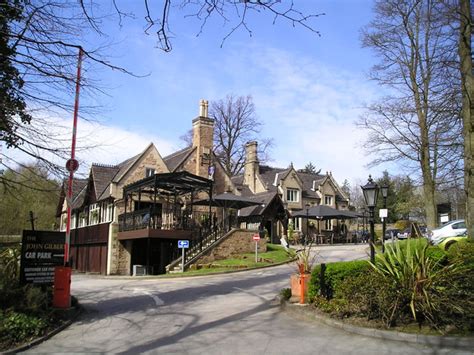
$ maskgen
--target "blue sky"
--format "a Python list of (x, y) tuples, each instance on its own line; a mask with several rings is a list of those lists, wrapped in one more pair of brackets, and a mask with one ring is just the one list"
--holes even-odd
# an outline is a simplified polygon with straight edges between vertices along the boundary
[(104, 28), (109, 37), (89, 38), (91, 45), (108, 42), (114, 43), (106, 52), (114, 64), (120, 65), (137, 74), (150, 74), (142, 79), (99, 68), (89, 73), (106, 88), (107, 95), (99, 98), (81, 98), (83, 104), (97, 103), (105, 106), (96, 123), (79, 121), (79, 144), (86, 145), (92, 141), (106, 144), (77, 156), (87, 165), (92, 162), (117, 163), (144, 149), (150, 143), (154, 141), (163, 157), (184, 145), (178, 138), (191, 128), (191, 120), (197, 116), (199, 99), (218, 100), (229, 94), (253, 96), (257, 116), (263, 123), (262, 136), (274, 138), (270, 165), (284, 167), (292, 162), (296, 168), (302, 168), (310, 161), (324, 172), (329, 170), (341, 184), (346, 177), (349, 181), (366, 180), (369, 172), (379, 176), (381, 168), (368, 170), (365, 166), (369, 160), (359, 146), (366, 134), (354, 127), (354, 122), (361, 113), (363, 105), (377, 96), (380, 89), (367, 80), (367, 72), (376, 60), (369, 50), (360, 48), (359, 29), (371, 20), (372, 0), (348, 0), (294, 1), (305, 12), (326, 13), (312, 22), (321, 36), (279, 19), (273, 26), (272, 17), (264, 15), (251, 18), (249, 24), (253, 32), (252, 38), (243, 30), (236, 32), (220, 47), (223, 38), (230, 28), (217, 19), (208, 24), (198, 38), (199, 22), (191, 18), (184, 18), (185, 12), (175, 12), (171, 19), (171, 28), (174, 34), (172, 53), (166, 53), (156, 48), (156, 36), (144, 34), (143, 1), (128, 0), (119, 3), (136, 13), (136, 20), (126, 19), (120, 29), (116, 20), (105, 20)]

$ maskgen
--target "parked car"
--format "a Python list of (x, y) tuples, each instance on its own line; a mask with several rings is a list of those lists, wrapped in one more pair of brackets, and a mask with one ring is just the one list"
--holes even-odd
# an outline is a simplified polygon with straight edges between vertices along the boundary
[(400, 231), (397, 235), (397, 239), (402, 240), (407, 239), (411, 234), (411, 227), (409, 228), (407, 228), (401, 232)]
[(444, 250), (448, 250), (451, 246), (459, 241), (463, 240), (467, 241), (468, 237), (467, 236), (467, 232), (464, 232), (466, 233), (456, 236), (443, 238), (439, 244), (437, 245)]
[(449, 222), (438, 228), (432, 230), (428, 233), (428, 237), (431, 243), (435, 245), (439, 244), (446, 238), (459, 236), (464, 234), (467, 232), (466, 225), (464, 220), (455, 220), (450, 222)]
[(387, 229), (385, 233), (384, 240), (395, 239), (397, 236), (401, 231), (400, 229), (390, 228), (388, 229)]

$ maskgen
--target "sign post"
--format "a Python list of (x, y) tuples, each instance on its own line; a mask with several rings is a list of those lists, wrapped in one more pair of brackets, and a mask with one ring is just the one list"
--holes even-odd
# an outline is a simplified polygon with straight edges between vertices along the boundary
[(189, 248), (189, 240), (178, 240), (178, 248), (181, 248), (182, 250), (182, 260), (181, 264), (182, 268), (181, 272), (185, 273), (184, 272), (185, 256), (185, 249)]
[(260, 239), (260, 238), (259, 234), (254, 234), (252, 238), (255, 242), (255, 263), (259, 262), (258, 261), (258, 242)]

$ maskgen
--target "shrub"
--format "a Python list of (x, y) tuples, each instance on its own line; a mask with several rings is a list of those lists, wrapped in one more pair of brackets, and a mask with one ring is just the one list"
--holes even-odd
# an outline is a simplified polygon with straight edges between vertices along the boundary
[(398, 229), (402, 231), (409, 227), (410, 226), (410, 222), (407, 220), (399, 220), (394, 224), (394, 228)]
[(39, 336), (47, 326), (47, 322), (44, 320), (38, 317), (12, 311), (0, 312), (0, 326), (1, 342), (13, 344), (15, 343), (32, 337)]
[(446, 253), (450, 263), (457, 263), (464, 266), (469, 267), (472, 269), (474, 268), (474, 242), (468, 241), (460, 241), (451, 246)]
[(330, 299), (337, 290), (342, 281), (349, 277), (357, 275), (366, 272), (371, 268), (368, 262), (364, 260), (357, 260), (359, 261), (339, 262), (327, 264), (324, 276), (324, 289), (320, 290), (320, 283), (321, 265), (317, 265), (312, 271), (311, 276), (310, 283), (308, 287), (308, 293), (310, 300), (320, 294)]
[(285, 288), (280, 291), (280, 293), (281, 297), (285, 300), (289, 300), (291, 297), (291, 289), (289, 288)]
[(373, 319), (381, 320), (385, 326), (390, 327), (396, 325), (398, 320), (404, 316), (404, 310), (408, 310), (409, 296), (402, 290), (398, 289), (395, 284), (377, 272), (370, 272), (360, 274), (347, 278), (338, 289), (334, 297), (350, 300), (349, 306), (346, 310), (346, 314), (366, 317), (369, 320)]
[(435, 314), (438, 310), (437, 304), (433, 300), (438, 285), (445, 278), (450, 276), (455, 269), (454, 265), (440, 267), (439, 262), (432, 259), (427, 255), (428, 244), (423, 240), (417, 240), (406, 243), (406, 248), (402, 248), (400, 243), (387, 247), (385, 254), (378, 254), (374, 264), (371, 264), (375, 270), (398, 289), (404, 292), (408, 292), (410, 300), (409, 304), (413, 319), (421, 323), (425, 319), (429, 321), (432, 325), (435, 323)]

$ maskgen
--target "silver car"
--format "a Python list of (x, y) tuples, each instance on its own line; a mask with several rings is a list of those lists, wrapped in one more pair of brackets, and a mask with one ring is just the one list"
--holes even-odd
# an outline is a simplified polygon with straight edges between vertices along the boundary
[(428, 238), (432, 244), (436, 245), (442, 242), (445, 238), (449, 237), (458, 236), (463, 234), (467, 231), (466, 227), (465, 220), (455, 220), (445, 224), (442, 226), (432, 230), (428, 234)]

